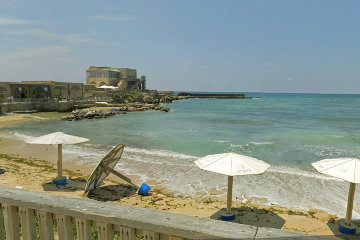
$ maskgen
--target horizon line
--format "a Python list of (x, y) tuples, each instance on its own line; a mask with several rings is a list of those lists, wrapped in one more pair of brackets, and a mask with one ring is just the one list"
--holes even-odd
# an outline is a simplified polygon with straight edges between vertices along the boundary
[[(324, 93), (316, 92), (270, 92), (252, 91), (207, 91), (189, 90), (171, 90), (169, 91), (178, 92), (190, 92), (209, 93), (251, 93), (270, 94), (308, 94), (327, 95), (360, 95), (360, 93), (336, 93), (328, 92)], [(160, 91), (167, 91), (165, 90), (157, 90)]]

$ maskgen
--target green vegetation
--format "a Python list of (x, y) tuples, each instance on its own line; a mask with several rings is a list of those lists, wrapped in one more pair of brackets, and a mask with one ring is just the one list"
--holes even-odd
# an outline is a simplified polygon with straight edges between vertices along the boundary
[[(12, 170), (17, 171), (19, 170), (18, 165), (15, 164), (25, 164), (32, 167), (37, 167), (42, 169), (42, 172), (52, 172), (56, 174), (57, 170), (54, 166), (54, 164), (46, 161), (42, 160), (27, 158), (22, 158), (14, 155), (6, 154), (1, 154), (0, 152), (0, 158), (6, 161), (7, 161), (7, 166), (13, 167), (12, 168)], [(65, 169), (63, 169), (63, 172), (71, 178), (74, 177), (81, 177), (82, 175), (78, 173)]]

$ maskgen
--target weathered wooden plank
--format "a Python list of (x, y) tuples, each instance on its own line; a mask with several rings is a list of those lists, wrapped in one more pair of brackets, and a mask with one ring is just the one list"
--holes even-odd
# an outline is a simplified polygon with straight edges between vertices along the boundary
[(7, 204), (2, 204), (3, 211), (4, 217), (4, 222), (6, 235), (6, 239), (8, 239), (15, 240), (20, 239), (19, 222), (18, 208), (15, 206), (14, 206)]
[(167, 234), (159, 233), (159, 240), (169, 240), (170, 238), (171, 237)]
[(73, 231), (73, 226), (70, 215), (68, 216), (60, 214), (56, 214), (57, 228), (59, 239), (60, 240), (73, 240), (73, 234), (72, 229)]
[(40, 239), (43, 240), (54, 240), (53, 218), (52, 214), (53, 213), (41, 211), (36, 211), (39, 221), (39, 225)]
[(22, 232), (22, 236), (24, 240), (35, 240), (37, 239), (36, 234), (36, 229), (35, 214), (35, 210), (22, 207), (19, 207), (19, 213), (21, 225)]
[(159, 233), (150, 231), (144, 231), (143, 234), (144, 240), (159, 240), (160, 238), (160, 237)]
[(85, 219), (76, 218), (76, 219), (77, 237), (78, 240), (88, 240), (92, 238), (91, 221), (86, 219)]
[(0, 240), (5, 240), (5, 233), (4, 222), (3, 209), (1, 204), (0, 207)]
[(112, 224), (106, 223), (97, 223), (98, 237), (99, 240), (113, 240), (113, 229)]
[(173, 236), (169, 236), (169, 240), (184, 240), (184, 238)]
[(115, 225), (114, 228), (115, 231), (119, 231), (120, 235), (120, 239), (123, 240), (131, 240), (135, 239), (136, 232), (134, 228), (131, 228), (123, 227), (119, 225)]
[(278, 229), (269, 228), (263, 227), (259, 227), (256, 235), (254, 239), (258, 239), (260, 240), (267, 239), (292, 240), (334, 240), (334, 238), (332, 237), (317, 236), (294, 232), (290, 231), (286, 231)]

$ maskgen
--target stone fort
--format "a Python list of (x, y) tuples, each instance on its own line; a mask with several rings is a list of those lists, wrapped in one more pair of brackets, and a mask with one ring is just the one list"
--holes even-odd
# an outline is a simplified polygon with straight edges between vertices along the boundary
[(90, 66), (86, 73), (86, 83), (89, 85), (95, 85), (95, 87), (108, 86), (118, 87), (121, 90), (144, 89), (146, 88), (146, 76), (141, 76), (140, 80), (137, 76), (137, 72), (136, 69), (124, 68), (118, 68), (102, 67)]

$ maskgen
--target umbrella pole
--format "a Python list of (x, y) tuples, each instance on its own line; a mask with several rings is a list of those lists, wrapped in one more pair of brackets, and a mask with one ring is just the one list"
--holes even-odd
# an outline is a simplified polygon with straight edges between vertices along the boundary
[(58, 153), (57, 168), (58, 174), (57, 179), (62, 179), (62, 144), (58, 144)]
[(232, 197), (233, 180), (233, 176), (228, 176), (228, 184), (227, 201), (227, 211), (225, 211), (229, 214), (231, 214)]
[(350, 183), (348, 198), (347, 208), (346, 217), (346, 224), (349, 226), (352, 218), (352, 212), (354, 199), (354, 195), (356, 184), (351, 182)]

